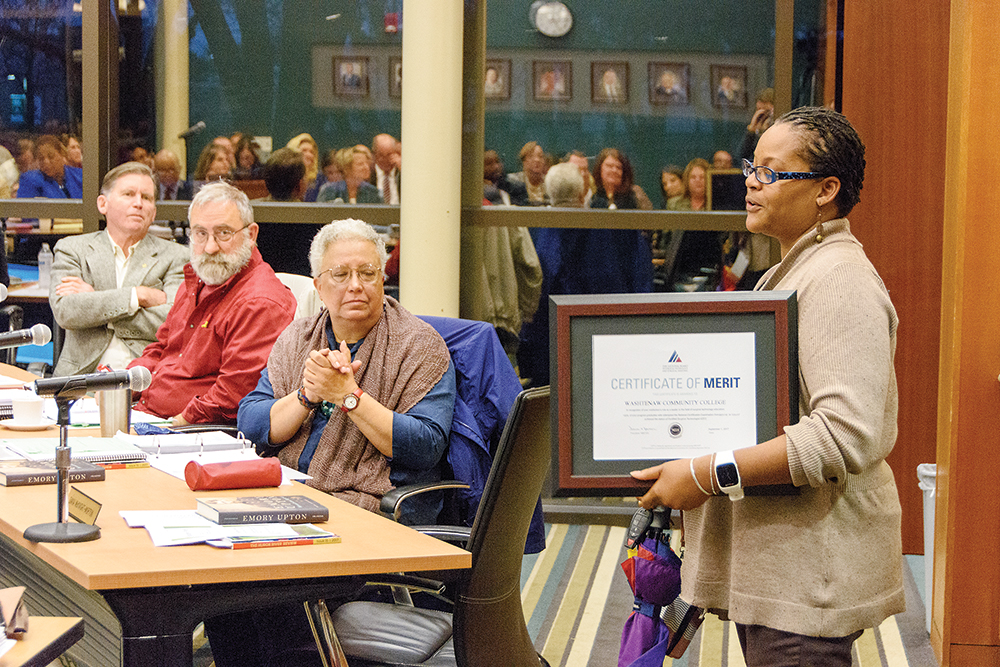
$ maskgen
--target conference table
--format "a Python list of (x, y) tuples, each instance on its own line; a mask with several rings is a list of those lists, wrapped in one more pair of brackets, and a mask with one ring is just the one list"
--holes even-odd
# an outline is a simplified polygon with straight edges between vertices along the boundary
[[(153, 468), (108, 470), (104, 481), (71, 485), (103, 505), (96, 522), (101, 530), (100, 540), (66, 544), (32, 543), (21, 536), (28, 526), (56, 521), (56, 485), (0, 487), (0, 584), (27, 586), (26, 596), (30, 614), (85, 617), (87, 634), (69, 653), (79, 664), (101, 666), (183, 667), (193, 664), (192, 632), (199, 622), (210, 616), (285, 602), (349, 596), (374, 575), (403, 571), (420, 572), (435, 578), (453, 579), (472, 565), (470, 553), (299, 483), (270, 489), (191, 492), (185, 482)], [(330, 519), (322, 527), (341, 536), (341, 543), (242, 550), (221, 549), (206, 545), (155, 547), (144, 528), (129, 528), (119, 514), (119, 510), (195, 509), (198, 496), (306, 495), (329, 507)], [(30, 380), (31, 375), (16, 368), (0, 365), (0, 374)], [(3, 432), (2, 437), (31, 437), (31, 433)], [(58, 432), (54, 429), (42, 433), (52, 438)]]

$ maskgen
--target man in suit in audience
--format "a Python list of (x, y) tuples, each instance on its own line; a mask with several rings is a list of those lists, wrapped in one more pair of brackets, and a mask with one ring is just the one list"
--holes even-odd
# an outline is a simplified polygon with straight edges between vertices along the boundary
[(154, 156), (154, 168), (159, 179), (159, 199), (168, 201), (177, 200), (191, 200), (192, 190), (190, 182), (180, 179), (181, 164), (178, 156), (169, 149), (162, 149)]
[(258, 229), (246, 194), (225, 182), (212, 182), (200, 188), (189, 208), (190, 232), (190, 263), (184, 267), (184, 282), (157, 337), (129, 367), (144, 366), (153, 373), (152, 385), (138, 396), (138, 409), (173, 420), (174, 425), (193, 423), (236, 423), (238, 402), (254, 388), (276, 338), (293, 319), (297, 303), (293, 295), (279, 280), (256, 248)]
[(165, 319), (183, 278), (183, 268), (188, 256), (185, 247), (147, 234), (154, 217), (157, 187), (154, 172), (143, 163), (129, 162), (108, 171), (96, 205), (107, 221), (107, 230), (62, 238), (55, 246), (50, 289), (50, 303), (56, 322), (66, 330), (65, 341), (55, 369), (57, 376), (91, 372), (100, 364), (122, 369), (156, 338), (156, 331)]
[(373, 158), (375, 167), (373, 171), (371, 183), (376, 186), (384, 203), (398, 205), (400, 201), (400, 173), (401, 155), (399, 143), (395, 138), (388, 134), (379, 134), (374, 137), (372, 147)]

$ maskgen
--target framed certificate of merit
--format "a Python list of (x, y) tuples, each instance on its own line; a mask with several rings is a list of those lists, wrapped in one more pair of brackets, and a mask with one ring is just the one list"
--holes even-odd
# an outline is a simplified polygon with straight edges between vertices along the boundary
[(794, 292), (668, 293), (664, 294), (551, 296), (550, 306), (552, 370), (553, 384), (554, 495), (641, 495), (650, 483), (635, 481), (628, 472), (669, 460), (752, 446), (781, 434), (783, 427), (796, 421), (798, 408), (796, 300)]

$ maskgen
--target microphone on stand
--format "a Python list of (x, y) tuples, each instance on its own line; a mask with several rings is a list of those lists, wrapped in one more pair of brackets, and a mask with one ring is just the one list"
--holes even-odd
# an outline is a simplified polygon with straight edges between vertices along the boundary
[(51, 341), (52, 336), (50, 328), (43, 324), (37, 324), (29, 329), (24, 329), (0, 334), (0, 349), (5, 349), (27, 345), (44, 345)]
[(127, 370), (42, 379), (36, 380), (33, 384), (34, 392), (40, 396), (52, 396), (56, 398), (79, 398), (91, 391), (103, 391), (129, 388), (134, 391), (141, 391), (146, 389), (151, 385), (152, 375), (147, 367), (138, 366)]
[(197, 134), (206, 129), (206, 125), (204, 121), (200, 121), (194, 125), (190, 127), (186, 130), (178, 134), (178, 139), (187, 139)]

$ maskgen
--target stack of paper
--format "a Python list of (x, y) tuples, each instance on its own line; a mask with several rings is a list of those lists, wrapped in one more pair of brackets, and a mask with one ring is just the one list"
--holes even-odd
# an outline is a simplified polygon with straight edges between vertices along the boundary
[(215, 523), (199, 515), (193, 510), (135, 511), (124, 511), (119, 512), (129, 527), (145, 527), (155, 546), (173, 546), (206, 543), (216, 547), (238, 549), (332, 543), (341, 542), (339, 536), (309, 524), (292, 525), (283, 523), (251, 524), (224, 526)]

